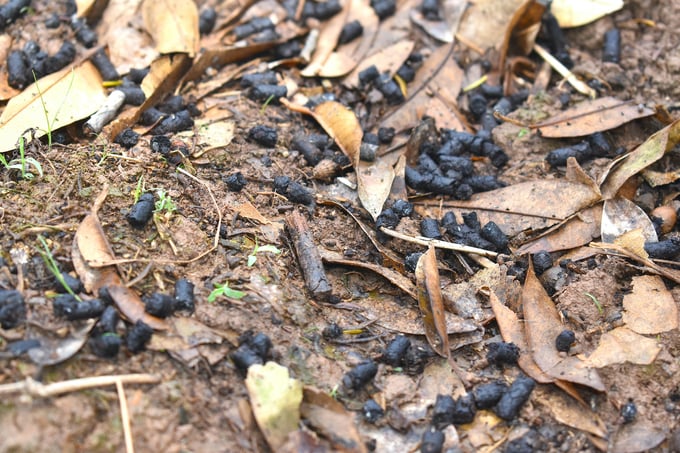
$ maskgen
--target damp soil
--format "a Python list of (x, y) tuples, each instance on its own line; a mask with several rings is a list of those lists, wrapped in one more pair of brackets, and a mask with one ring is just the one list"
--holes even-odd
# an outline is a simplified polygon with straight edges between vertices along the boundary
[[(144, 373), (161, 377), (157, 385), (131, 385), (125, 389), (137, 451), (270, 451), (249, 411), (243, 377), (228, 358), (245, 332), (265, 332), (273, 341), (273, 358), (304, 383), (331, 393), (341, 383), (343, 374), (366, 358), (376, 358), (400, 329), (392, 322), (369, 322), (368, 307), (387, 302), (412, 308), (415, 301), (381, 277), (365, 269), (328, 265), (327, 270), (337, 304), (310, 298), (289, 239), (278, 226), (292, 209), (306, 214), (316, 245), (359, 261), (374, 262), (379, 254), (355, 222), (337, 207), (320, 204), (310, 208), (294, 204), (273, 192), (273, 179), (284, 174), (314, 190), (344, 196), (349, 191), (314, 180), (302, 157), (287, 147), (297, 132), (320, 132), (313, 123), (279, 106), (266, 106), (239, 96), (229, 101), (235, 127), (233, 141), (227, 148), (212, 151), (193, 164), (193, 178), (178, 172), (149, 147), (149, 135), (125, 153), (116, 144), (84, 139), (77, 144), (29, 147), (27, 152), (43, 164), (44, 176), (28, 182), (5, 170), (0, 173), (0, 252), (6, 264), (0, 271), (0, 288), (16, 288), (21, 274), (29, 321), (19, 329), (1, 330), (0, 345), (48, 331), (63, 335), (70, 323), (54, 316), (50, 299), (57, 287), (39, 252), (38, 234), (44, 236), (61, 270), (74, 273), (71, 256), (75, 231), (105, 185), (109, 193), (98, 214), (115, 256), (123, 261), (118, 271), (140, 294), (171, 293), (176, 280), (184, 277), (195, 283), (196, 309), (192, 317), (219, 333), (219, 339), (195, 346), (189, 355), (167, 350), (167, 345), (150, 343), (146, 351), (134, 355), (123, 349), (114, 360), (96, 357), (87, 346), (68, 360), (56, 366), (40, 367), (25, 357), (3, 359), (0, 366), (0, 385), (30, 378), (47, 383), (89, 376)], [(622, 11), (566, 34), (576, 71), (598, 75), (613, 87), (613, 95), (647, 104), (678, 105), (680, 72), (680, 5), (672, 1), (628, 1)], [(119, 401), (114, 387), (90, 389), (56, 397), (3, 396), (0, 405), (1, 451), (80, 451), (124, 451)], [(680, 339), (676, 330), (656, 336), (663, 352), (652, 365), (614, 365), (601, 370), (608, 389), (606, 394), (584, 391), (584, 400), (604, 422), (611, 440), (635, 428), (622, 422), (619, 408), (631, 398), (637, 405), (637, 426), (655, 426), (666, 438), (654, 451), (676, 451), (680, 414)], [(406, 451), (416, 447), (431, 415), (416, 401), (438, 387), (424, 384), (444, 365), (433, 356), (426, 365), (429, 374), (407, 374), (381, 363), (373, 386), (341, 400), (354, 411), (362, 440), (380, 439), (378, 451)], [(620, 319), (622, 294), (630, 289), (630, 278), (639, 271), (628, 261), (602, 256), (583, 263), (553, 299), (585, 350)], [(507, 430), (480, 430), (479, 424), (459, 427), (460, 451), (475, 451), (479, 445), (506, 444), (522, 437), (533, 451), (599, 451), (589, 434), (563, 424), (537, 391)], [(545, 153), (556, 146), (536, 136), (518, 137), (517, 127), (507, 123), (494, 132), (497, 143), (508, 152), (511, 161), (497, 175), (507, 183), (564, 176), (544, 163)], [(520, 374), (516, 368), (483, 367), (488, 342), (498, 340), (498, 327), (491, 320), (482, 335), (453, 352), (454, 362), (478, 383), (500, 378), (512, 381)], [(137, 230), (124, 221), (141, 178), (148, 191), (162, 190), (173, 200), (177, 211)], [(625, 44), (620, 66), (601, 62), (601, 47), (603, 32), (619, 23)], [(362, 420), (359, 409), (368, 396), (382, 391), (390, 407), (388, 421), (375, 427)], [(646, 140), (651, 130), (646, 124), (622, 127), (608, 133), (617, 146), (628, 147)], [(553, 112), (559, 109), (559, 90), (553, 83), (547, 93), (529, 100), (520, 110)], [(247, 140), (249, 129), (262, 123), (278, 130), (278, 144), (268, 148)], [(47, 47), (56, 32), (29, 25), (7, 29), (16, 40), (29, 35)], [(236, 215), (236, 207), (250, 203), (275, 227), (263, 229), (260, 224)], [(207, 302), (215, 284), (226, 282), (247, 295), (239, 300), (223, 297)], [(322, 330), (333, 322), (345, 329), (362, 328), (362, 335), (344, 335), (341, 342), (324, 339)], [(241, 192), (230, 192), (224, 178), (238, 171), (249, 181)], [(260, 253), (251, 267), (247, 257), (258, 243), (275, 244), (282, 254)], [(36, 19), (52, 14), (48, 2), (35, 2)], [(210, 250), (217, 231), (217, 247), (197, 261), (181, 262)], [(589, 173), (606, 162), (595, 160), (584, 167)], [(411, 335), (413, 343), (427, 348), (424, 336)], [(583, 294), (590, 294), (602, 304), (601, 311)], [(652, 20), (654, 28), (634, 20), (639, 18)], [(465, 278), (451, 272), (446, 278), (453, 281)]]

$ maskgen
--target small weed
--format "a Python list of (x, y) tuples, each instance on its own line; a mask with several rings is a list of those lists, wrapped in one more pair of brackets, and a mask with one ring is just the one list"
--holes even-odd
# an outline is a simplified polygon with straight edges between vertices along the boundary
[(521, 128), (517, 135), (518, 138), (521, 138), (525, 136), (529, 133), (529, 129), (527, 128)]
[(266, 100), (262, 106), (260, 110), (260, 114), (263, 116), (267, 107), (271, 102), (274, 98), (274, 96), (272, 93)]
[(22, 135), (19, 139), (17, 145), (19, 152), (19, 157), (8, 162), (2, 153), (0, 153), (0, 163), (8, 170), (14, 169), (20, 171), (22, 179), (27, 180), (31, 180), (36, 176), (29, 170), (30, 166), (34, 167), (39, 176), (43, 177), (43, 172), (41, 164), (35, 159), (31, 157), (27, 157), (25, 154), (25, 146), (26, 140)]
[(50, 272), (54, 275), (57, 280), (64, 288), (67, 292), (73, 296), (79, 301), (81, 300), (79, 296), (73, 292), (71, 288), (67, 284), (64, 279), (51, 251), (46, 241), (42, 235), (38, 235), (38, 238), (44, 250), (38, 250)]
[(220, 284), (216, 283), (214, 285), (215, 289), (209, 294), (207, 301), (210, 303), (214, 302), (219, 296), (223, 296), (229, 298), (240, 300), (248, 294), (245, 292), (233, 289), (229, 287), (229, 283), (225, 282), (224, 284)]
[(334, 399), (337, 399), (339, 386), (337, 383), (331, 390), (329, 393), (329, 396)]
[(172, 214), (176, 210), (176, 206), (166, 191), (162, 189), (157, 190), (158, 199), (155, 203), (155, 207), (154, 212), (159, 214), (164, 212), (168, 214)]
[(268, 245), (260, 246), (256, 243), (251, 253), (248, 257), (247, 264), (248, 267), (252, 267), (255, 263), (257, 259), (256, 254), (260, 252), (268, 252), (277, 255), (281, 253), (281, 250), (276, 247), (272, 245)]
[(583, 293), (592, 300), (596, 306), (600, 314), (603, 314), (603, 308), (601, 304), (595, 296), (587, 292)]
[(143, 175), (140, 175), (136, 185), (135, 190), (133, 194), (134, 198), (134, 203), (136, 203), (144, 192), (144, 179)]
[(72, 68), (70, 82), (64, 97), (61, 103), (57, 108), (51, 121), (49, 117), (49, 112), (41, 89), (38, 82), (35, 72), (32, 73), (41, 103), (46, 123), (46, 133), (48, 141), (48, 150), (51, 150), (52, 144), (52, 137), (53, 127), (56, 121), (61, 108), (65, 105), (71, 91), (75, 77), (75, 73)]

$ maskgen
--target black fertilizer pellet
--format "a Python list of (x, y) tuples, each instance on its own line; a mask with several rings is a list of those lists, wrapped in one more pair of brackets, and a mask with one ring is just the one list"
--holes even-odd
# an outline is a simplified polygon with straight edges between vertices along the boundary
[(239, 192), (247, 185), (247, 181), (244, 175), (240, 171), (230, 175), (224, 178), (224, 181), (230, 191), (235, 192)]
[(92, 55), (91, 60), (99, 72), (102, 77), (103, 81), (109, 81), (118, 80), (120, 76), (117, 70), (111, 61), (103, 48), (100, 49)]
[(331, 323), (323, 329), (322, 334), (323, 338), (328, 340), (338, 338), (343, 335), (343, 329), (336, 323)]
[(288, 185), (286, 195), (288, 199), (292, 202), (305, 205), (309, 205), (313, 204), (314, 200), (312, 193), (299, 183), (292, 180)]
[(278, 82), (276, 73), (272, 71), (266, 71), (266, 72), (246, 74), (241, 78), (240, 83), (241, 87), (246, 88), (255, 86), (260, 85), (277, 85), (277, 81)]
[(183, 97), (180, 95), (173, 95), (166, 98), (158, 107), (161, 112), (168, 114), (176, 113), (184, 109), (185, 109), (185, 103)]
[(6, 3), (0, 7), (0, 30), (4, 30), (5, 27), (15, 21), (20, 15), (25, 13), (30, 6), (31, 0), (11, 0)]
[(445, 438), (444, 433), (432, 427), (424, 432), (421, 440), (420, 453), (440, 453), (442, 450)]
[(502, 419), (509, 421), (515, 419), (522, 407), (528, 400), (536, 384), (536, 383), (532, 378), (524, 376), (519, 376), (511, 385), (507, 391), (503, 395), (496, 406), (494, 411)]
[(539, 276), (543, 274), (546, 270), (550, 269), (553, 265), (553, 261), (552, 257), (549, 252), (543, 250), (536, 253), (532, 256), (535, 274)]
[(604, 35), (602, 62), (620, 63), (621, 45), (621, 35), (620, 30), (615, 28), (607, 31)]
[(378, 367), (376, 363), (372, 361), (367, 361), (358, 365), (343, 376), (342, 383), (346, 389), (357, 390), (363, 387), (373, 379), (377, 373)]
[(414, 252), (405, 256), (404, 263), (405, 269), (409, 272), (410, 272), (414, 273), (416, 269), (418, 261), (422, 255), (422, 252)]
[(66, 293), (70, 291), (77, 294), (83, 291), (84, 289), (82, 282), (77, 278), (72, 276), (66, 272), (61, 272), (61, 276), (64, 283), (65, 283), (66, 287), (59, 281), (56, 281), (55, 288), (58, 293)]
[(114, 143), (116, 143), (127, 149), (130, 149), (138, 143), (140, 135), (136, 132), (130, 128), (126, 128), (118, 134), (114, 139)]
[(75, 297), (70, 294), (61, 294), (54, 298), (53, 303), (53, 310), (56, 316), (60, 316), (72, 321), (96, 318), (100, 316), (106, 307), (106, 303), (99, 299), (78, 301)]
[(576, 339), (574, 332), (570, 330), (565, 329), (556, 337), (555, 344), (557, 351), (562, 352), (569, 352), (572, 345)]
[(175, 283), (174, 291), (175, 305), (176, 310), (185, 310), (191, 312), (195, 311), (195, 305), (194, 284), (186, 278), (180, 278)]
[(130, 329), (129, 327), (126, 337), (126, 345), (128, 350), (133, 353), (140, 352), (145, 349), (146, 344), (149, 342), (153, 334), (153, 329), (141, 320), (138, 320)]
[(30, 350), (40, 346), (41, 344), (39, 340), (35, 339), (29, 339), (27, 340), (20, 340), (8, 342), (6, 345), (6, 349), (2, 352), (8, 352), (14, 357), (20, 356), (24, 354)]
[(165, 118), (152, 130), (152, 134), (159, 135), (177, 132), (183, 130), (190, 129), (194, 126), (194, 121), (189, 111), (187, 110), (182, 110)]
[(382, 407), (373, 399), (368, 399), (364, 404), (362, 408), (362, 414), (365, 420), (369, 423), (373, 424), (377, 422), (381, 418), (384, 416), (384, 411)]
[(556, 149), (549, 152), (546, 158), (548, 164), (552, 167), (565, 166), (569, 157), (574, 157), (578, 163), (582, 163), (592, 158), (592, 151), (590, 143), (586, 141), (583, 141), (575, 145)]
[(151, 150), (160, 154), (166, 156), (170, 153), (172, 146), (172, 142), (168, 137), (160, 135), (155, 135), (157, 136), (153, 136), (150, 142)]
[(142, 229), (148, 222), (152, 218), (154, 210), (154, 205), (155, 203), (153, 193), (145, 193), (140, 196), (138, 200), (132, 207), (126, 217), (129, 223), (133, 228)]
[(492, 243), (495, 247), (495, 251), (502, 251), (506, 249), (508, 245), (508, 240), (507, 236), (503, 233), (496, 223), (491, 221), (486, 224), (482, 229), (480, 234), (483, 238)]
[(476, 406), (479, 409), (488, 409), (496, 405), (508, 388), (507, 384), (502, 381), (499, 380), (484, 384), (479, 385), (474, 388), (472, 393), (474, 397)]
[(0, 289), (0, 326), (4, 329), (10, 329), (16, 327), (26, 319), (26, 309), (23, 297), (19, 291), (13, 290), (8, 290)]
[(427, 238), (434, 239), (441, 239), (442, 237), (440, 230), (439, 222), (435, 219), (431, 218), (423, 218), (420, 223), (420, 231), (422, 236)]
[(673, 238), (655, 242), (646, 242), (644, 246), (645, 251), (647, 252), (650, 258), (657, 259), (674, 260), (680, 253), (680, 238), (674, 237)]
[(274, 25), (270, 18), (266, 17), (256, 17), (241, 25), (236, 26), (234, 29), (234, 34), (237, 40), (241, 40), (247, 37), (268, 29), (274, 28)]
[(201, 35), (209, 34), (213, 29), (215, 25), (217, 16), (215, 9), (211, 7), (207, 7), (202, 9), (199, 16), (199, 31)]
[(400, 218), (409, 217), (413, 214), (414, 209), (414, 205), (406, 200), (399, 200), (395, 201), (391, 208)]
[(392, 208), (387, 208), (382, 211), (379, 215), (376, 220), (376, 229), (380, 230), (380, 227), (385, 227), (390, 229), (394, 229), (399, 223), (400, 217), (396, 214)]
[(286, 176), (276, 176), (274, 179), (273, 186), (274, 192), (284, 195), (287, 193), (288, 187), (290, 185), (291, 181), (290, 177)]
[(148, 68), (131, 68), (127, 74), (126, 79), (133, 83), (138, 85), (141, 84), (144, 79), (149, 73), (150, 69)]
[(637, 415), (637, 408), (633, 400), (629, 399), (621, 408), (620, 413), (624, 424), (630, 423), (634, 421)]
[(20, 50), (14, 50), (9, 53), (6, 62), (6, 66), (8, 73), (8, 84), (13, 88), (18, 89), (22, 89), (29, 85), (32, 81), (32, 77), (28, 60), (24, 52)]
[(174, 310), (175, 302), (174, 298), (166, 294), (158, 293), (154, 293), (144, 298), (146, 312), (154, 316), (161, 318), (165, 318), (172, 314)]
[(271, 350), (273, 346), (270, 338), (265, 334), (260, 332), (254, 335), (247, 335), (244, 339), (243, 343), (248, 345), (254, 352), (264, 360), (267, 360), (270, 356)]
[(411, 346), (411, 341), (403, 335), (397, 335), (386, 347), (381, 358), (382, 362), (394, 367), (400, 367), (405, 356)]
[(455, 409), (456, 403), (450, 395), (438, 394), (433, 408), (432, 421), (433, 426), (440, 430), (445, 428), (453, 423), (453, 413)]
[(230, 355), (231, 360), (239, 371), (244, 375), (246, 374), (249, 367), (255, 364), (264, 364), (264, 359), (255, 352), (251, 347), (246, 344), (242, 344), (234, 351)]
[(474, 420), (476, 412), (476, 408), (473, 395), (469, 393), (458, 398), (455, 403), (452, 413), (452, 424), (458, 425), (470, 423)]
[(396, 12), (396, 0), (372, 0), (370, 4), (377, 16), (382, 20), (392, 15)]
[(342, 30), (338, 39), (338, 44), (344, 44), (350, 42), (360, 36), (363, 32), (363, 27), (357, 19), (353, 21), (345, 24)]
[(116, 332), (118, 323), (120, 319), (118, 312), (114, 306), (108, 305), (103, 312), (98, 322), (97, 326), (99, 330), (105, 333), (108, 332)]
[(122, 340), (120, 336), (114, 333), (102, 333), (104, 334), (92, 336), (88, 343), (93, 353), (97, 356), (103, 358), (112, 358), (116, 357), (122, 344)]
[[(116, 88), (117, 89), (125, 94), (125, 104), (136, 106), (142, 105), (146, 99), (146, 95), (140, 86), (136, 85), (122, 85)], [(149, 123), (149, 124), (153, 124), (153, 121)], [(146, 125), (146, 120), (144, 122)]]
[(323, 156), (319, 148), (312, 143), (307, 137), (300, 135), (296, 135), (293, 139), (291, 143), (291, 148), (300, 152), (304, 158), (307, 164), (311, 166), (315, 166), (322, 160)]
[(164, 113), (154, 107), (151, 107), (143, 112), (139, 118), (139, 122), (141, 125), (148, 126), (156, 124), (159, 121), (165, 116)]
[(249, 99), (259, 102), (265, 102), (269, 100), (270, 104), (278, 104), (281, 97), (286, 97), (287, 93), (287, 88), (284, 86), (265, 84), (253, 85), (248, 92), (247, 95)]
[(391, 127), (382, 127), (378, 129), (378, 133), (377, 133), (379, 141), (383, 144), (390, 144), (393, 140), (395, 136), (395, 129)]
[(276, 145), (278, 138), (278, 134), (276, 129), (265, 125), (257, 125), (250, 129), (248, 133), (248, 138), (253, 141), (263, 146), (272, 148)]
[(92, 48), (97, 42), (97, 36), (96, 32), (92, 30), (86, 22), (82, 19), (77, 18), (72, 20), (71, 27), (75, 32), (76, 39), (87, 48)]
[(361, 85), (367, 85), (371, 83), (380, 77), (380, 73), (375, 65), (372, 65), (359, 72), (358, 77), (359, 81)]
[(496, 342), (488, 344), (487, 360), (491, 364), (495, 364), (499, 366), (506, 364), (516, 364), (519, 358), (520, 352), (518, 347), (514, 343), (502, 342)]

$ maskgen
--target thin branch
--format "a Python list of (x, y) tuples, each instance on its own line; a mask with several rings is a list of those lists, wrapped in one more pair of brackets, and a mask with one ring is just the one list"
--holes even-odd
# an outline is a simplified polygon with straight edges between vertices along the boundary
[(380, 231), (390, 236), (410, 242), (426, 246), (432, 245), (437, 248), (478, 255), (490, 258), (496, 258), (498, 253), (491, 251), (474, 247), (433, 239), (427, 238), (420, 236), (412, 237), (381, 226)]
[(130, 419), (128, 407), (124, 389), (122, 381), (120, 379), (116, 379), (115, 383), (119, 399), (121, 414), (121, 418), (123, 429), (125, 441), (126, 451), (128, 453), (134, 453), (134, 446), (132, 437)]
[(76, 379), (48, 384), (44, 384), (34, 380), (30, 377), (23, 381), (9, 384), (0, 385), (0, 395), (4, 395), (23, 392), (27, 393), (34, 397), (50, 397), (66, 393), (69, 393), (91, 388), (114, 385), (118, 382), (129, 384), (155, 384), (160, 382), (160, 378), (156, 376), (148, 374), (128, 374), (126, 375), (109, 375)]

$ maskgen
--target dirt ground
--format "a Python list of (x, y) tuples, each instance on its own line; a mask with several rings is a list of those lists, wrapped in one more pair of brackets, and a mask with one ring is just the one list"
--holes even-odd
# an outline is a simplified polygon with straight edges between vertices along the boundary
[[(151, 150), (149, 134), (130, 149), (89, 137), (68, 145), (30, 145), (27, 152), (42, 164), (44, 175), (29, 182), (4, 169), (0, 176), (0, 289), (21, 289), (27, 306), (27, 321), (15, 329), (0, 330), (0, 352), (15, 340), (66, 336), (82, 325), (54, 316), (51, 299), (57, 286), (40, 253), (42, 235), (61, 270), (75, 274), (72, 256), (75, 232), (106, 185), (109, 193), (97, 214), (114, 255), (122, 261), (117, 271), (139, 294), (172, 293), (175, 281), (184, 277), (195, 284), (196, 312), (172, 315), (194, 319), (202, 326), (190, 342), (172, 343), (166, 334), (156, 333), (145, 351), (134, 354), (123, 348), (113, 360), (95, 356), (87, 344), (64, 363), (42, 367), (26, 356), (2, 355), (0, 385), (32, 379), (48, 384), (90, 376), (148, 373), (160, 378), (157, 384), (131, 384), (124, 387), (137, 451), (193, 452), (271, 451), (252, 416), (243, 375), (229, 358), (244, 333), (266, 332), (273, 344), (272, 358), (304, 384), (334, 395), (349, 409), (362, 441), (380, 451), (416, 451), (429, 422), (437, 393), (462, 394), (466, 389), (445, 358), (426, 352), (419, 370), (402, 370), (381, 363), (375, 380), (360, 392), (343, 392), (342, 375), (367, 358), (377, 359), (397, 333), (407, 333), (414, 346), (429, 351), (415, 300), (375, 272), (356, 267), (326, 264), (335, 304), (309, 295), (290, 238), (282, 227), (287, 214), (298, 210), (307, 217), (317, 248), (358, 262), (379, 263), (380, 253), (346, 211), (335, 204), (298, 205), (273, 192), (273, 178), (287, 175), (316, 194), (358, 207), (355, 193), (335, 180), (324, 182), (311, 178), (312, 170), (290, 146), (294, 134), (322, 132), (313, 122), (279, 105), (265, 106), (236, 94), (237, 84), (220, 101), (234, 126), (232, 143), (193, 160), (189, 174), (180, 172)], [(578, 386), (583, 409), (598, 417), (592, 424), (569, 420), (572, 401), (552, 384), (539, 384), (517, 418), (505, 422), (488, 411), (479, 411), (475, 422), (446, 429), (448, 451), (680, 451), (680, 339), (677, 328), (653, 336), (661, 351), (650, 365), (616, 364), (599, 369), (605, 393)], [(650, 106), (664, 105), (676, 119), (680, 103), (680, 4), (671, 0), (628, 1), (622, 10), (588, 25), (565, 31), (576, 74), (592, 74), (611, 86), (610, 95)], [(4, 395), (0, 401), (0, 451), (124, 452), (125, 447), (117, 389), (109, 385), (42, 399), (27, 392)], [(583, 352), (591, 352), (605, 332), (621, 325), (622, 301), (643, 269), (626, 258), (597, 255), (576, 263), (552, 298)], [(474, 328), (451, 336), (452, 359), (469, 386), (500, 379), (513, 382), (521, 372), (517, 366), (485, 366), (488, 345), (501, 339), (487, 300), (478, 296), (470, 310)], [(506, 123), (494, 130), (494, 138), (511, 159), (496, 175), (510, 185), (536, 179), (560, 180), (565, 169), (551, 169), (544, 163), (546, 152), (565, 142), (518, 134), (520, 127)], [(141, 180), (150, 192), (165, 191), (177, 210), (140, 229), (133, 229), (125, 219)], [(41, 25), (62, 2), (33, 2), (34, 13), (5, 29), (15, 40), (36, 39), (45, 45), (57, 32)], [(642, 120), (607, 132), (612, 143), (629, 151), (661, 127), (652, 120)], [(555, 75), (547, 91), (529, 99), (515, 115), (543, 110), (547, 115), (559, 110), (559, 92)], [(621, 64), (601, 62), (602, 35), (616, 24), (621, 29), (623, 45)], [(642, 191), (637, 203), (649, 210), (678, 194), (676, 185)], [(247, 139), (249, 129), (262, 123), (278, 130), (277, 144), (268, 148)], [(387, 415), (375, 425), (364, 420), (360, 409), (369, 396), (384, 403)], [(471, 277), (447, 259), (441, 282), (444, 288), (462, 283)], [(223, 297), (207, 302), (216, 285), (225, 283), (247, 294), (241, 299)], [(249, 182), (241, 192), (230, 191), (224, 179), (239, 170)], [(597, 176), (611, 159), (603, 157), (584, 164), (585, 173)], [(307, 88), (320, 86), (316, 79), (303, 80), (293, 67), (279, 70)], [(638, 411), (634, 423), (623, 423), (621, 407), (633, 400)], [(237, 213), (245, 205), (252, 204), (266, 221), (258, 222)], [(387, 247), (401, 254), (423, 248), (390, 240)], [(322, 434), (316, 448), (297, 451), (340, 451)], [(336, 340), (321, 333), (334, 322), (347, 332)], [(416, 26), (411, 32), (423, 49), (432, 43)], [(253, 252), (256, 246), (275, 245), (282, 253)], [(664, 280), (677, 305), (680, 291), (674, 282)], [(358, 99), (357, 94), (333, 88), (340, 99)], [(191, 143), (191, 137), (178, 135), (172, 138)], [(510, 241), (518, 245), (526, 237), (522, 234)], [(357, 100), (353, 106), (359, 112), (364, 104)], [(522, 282), (506, 285), (517, 291)]]

